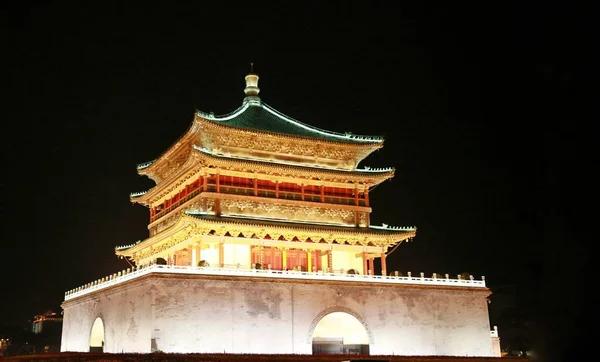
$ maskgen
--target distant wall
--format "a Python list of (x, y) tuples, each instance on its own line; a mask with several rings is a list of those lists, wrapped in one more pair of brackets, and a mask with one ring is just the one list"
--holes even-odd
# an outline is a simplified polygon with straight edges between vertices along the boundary
[(104, 352), (135, 352), (142, 353), (160, 350), (164, 352), (269, 353), (312, 353), (312, 332), (320, 319), (331, 312), (342, 311), (355, 316), (370, 334), (370, 354), (484, 356), (493, 356), (486, 297), (489, 293), (489, 289), (427, 286), (381, 285), (370, 283), (313, 282), (307, 281), (297, 282), (261, 279), (195, 276), (151, 275), (105, 291), (101, 291), (64, 303), (64, 317), (62, 351), (87, 351), (89, 347), (89, 336), (94, 319), (99, 316), (103, 319), (106, 333)]

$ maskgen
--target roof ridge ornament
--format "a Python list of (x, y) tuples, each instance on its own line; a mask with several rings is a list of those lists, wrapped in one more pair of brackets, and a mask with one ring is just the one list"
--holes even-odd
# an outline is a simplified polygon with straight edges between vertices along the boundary
[(250, 72), (245, 78), (246, 86), (243, 92), (247, 95), (244, 99), (244, 103), (249, 102), (255, 102), (260, 103), (260, 99), (258, 96), (260, 90), (258, 86), (259, 75), (254, 72), (253, 67), (253, 63), (250, 63), (251, 67)]

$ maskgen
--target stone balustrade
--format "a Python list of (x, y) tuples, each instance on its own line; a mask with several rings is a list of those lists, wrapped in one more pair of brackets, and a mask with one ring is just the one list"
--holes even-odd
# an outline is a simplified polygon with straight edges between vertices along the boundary
[(417, 276), (413, 276), (409, 271), (406, 276), (402, 276), (399, 272), (395, 272), (388, 276), (374, 275), (349, 274), (342, 270), (330, 272), (326, 271), (311, 272), (290, 270), (253, 269), (241, 268), (237, 265), (218, 267), (201, 267), (166, 265), (153, 264), (145, 267), (129, 268), (86, 284), (80, 287), (65, 292), (65, 301), (132, 280), (142, 276), (154, 273), (159, 274), (215, 275), (266, 278), (314, 280), (353, 282), (361, 282), (391, 284), (426, 285), (469, 287), (486, 288), (485, 277), (482, 276), (481, 280), (475, 280), (472, 274), (467, 280), (458, 274), (455, 280), (446, 273), (443, 277), (435, 274), (431, 277), (426, 277), (422, 272)]

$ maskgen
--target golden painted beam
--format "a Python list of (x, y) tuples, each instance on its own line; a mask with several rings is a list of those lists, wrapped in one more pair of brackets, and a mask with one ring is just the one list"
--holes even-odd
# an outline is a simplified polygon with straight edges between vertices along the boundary
[[(231, 241), (236, 240), (241, 243), (260, 245), (268, 243), (274, 246), (281, 245), (288, 247), (298, 247), (298, 243), (301, 243), (303, 248), (325, 251), (333, 247), (337, 250), (355, 251), (368, 249), (370, 257), (379, 256), (383, 247), (386, 248), (416, 235), (416, 230), (397, 230), (382, 235), (369, 230), (357, 230), (353, 227), (346, 230), (333, 231), (326, 228), (321, 228), (317, 225), (284, 225), (278, 226), (263, 224), (258, 221), (254, 223), (237, 222), (224, 220), (209, 220), (182, 214), (175, 224), (159, 234), (145, 240), (127, 249), (115, 251), (118, 256), (130, 257), (137, 261), (170, 250), (175, 250), (181, 242), (188, 244), (190, 240), (202, 234), (204, 238), (217, 237), (222, 238), (228, 234), (232, 236)], [(292, 241), (296, 237), (299, 242)], [(286, 240), (279, 240), (282, 236)], [(312, 242), (306, 242), (309, 238)]]
[[(188, 183), (205, 174), (215, 175), (220, 173), (222, 175), (249, 178), (257, 178), (267, 180), (318, 186), (327, 186), (354, 189), (356, 186), (359, 191), (363, 191), (384, 181), (394, 177), (395, 169), (378, 172), (341, 171), (332, 169), (316, 168), (310, 168), (289, 164), (273, 163), (221, 157), (204, 153), (194, 149), (187, 156), (177, 167), (177, 172), (172, 172), (160, 183), (143, 195), (131, 198), (132, 202), (148, 205), (154, 205), (158, 202), (171, 197)], [(362, 186), (358, 188), (356, 183)]]

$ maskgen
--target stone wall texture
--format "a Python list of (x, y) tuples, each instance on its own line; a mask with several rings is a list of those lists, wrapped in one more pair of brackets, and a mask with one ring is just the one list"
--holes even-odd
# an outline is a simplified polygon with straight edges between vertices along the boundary
[(102, 318), (105, 330), (104, 352), (117, 353), (125, 352), (146, 353), (155, 350), (176, 353), (312, 353), (312, 333), (321, 318), (332, 312), (345, 312), (357, 318), (369, 334), (371, 355), (423, 355), (492, 356), (493, 352), (487, 305), (488, 289), (484, 288), (395, 285), (385, 285), (374, 283), (293, 281), (287, 280), (153, 274), (63, 303), (64, 315), (61, 351), (85, 352), (89, 350), (91, 328), (96, 318)]

